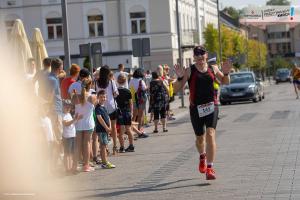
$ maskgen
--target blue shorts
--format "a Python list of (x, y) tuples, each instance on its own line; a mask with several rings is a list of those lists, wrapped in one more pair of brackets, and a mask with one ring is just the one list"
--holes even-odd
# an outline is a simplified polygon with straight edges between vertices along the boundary
[(75, 150), (75, 137), (70, 137), (72, 138), (63, 138), (64, 153), (68, 155), (73, 154), (74, 154)]
[(108, 133), (104, 132), (100, 132), (102, 133), (97, 133), (99, 137), (101, 145), (108, 145), (109, 141), (108, 140)]

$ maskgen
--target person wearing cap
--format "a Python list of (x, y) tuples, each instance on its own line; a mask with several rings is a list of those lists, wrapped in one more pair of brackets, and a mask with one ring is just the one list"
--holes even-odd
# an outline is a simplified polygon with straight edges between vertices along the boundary
[(177, 76), (177, 80), (174, 84), (174, 92), (181, 91), (187, 82), (188, 82), (190, 90), (190, 115), (191, 121), (196, 137), (196, 146), (200, 156), (199, 169), (200, 173), (206, 173), (206, 180), (211, 180), (216, 179), (215, 171), (213, 169), (213, 163), (215, 158), (216, 150), (215, 132), (217, 124), (218, 112), (217, 97), (214, 88), (214, 82), (217, 78), (224, 84), (229, 84), (229, 79), (228, 74), (231, 68), (231, 62), (225, 62), (222, 66), (222, 73), (216, 64), (209, 68), (207, 62), (208, 53), (203, 46), (196, 46), (193, 51), (195, 63), (188, 68), (179, 65), (175, 65), (174, 68)]
[(80, 94), (81, 93), (82, 85), (82, 81), (89, 78), (90, 77), (90, 73), (88, 69), (84, 68), (82, 69), (81, 69), (79, 73), (79, 77), (78, 81), (71, 84), (68, 90), (68, 93), (70, 97), (72, 97), (75, 91), (76, 94)]
[(80, 69), (80, 67), (76, 64), (72, 64), (70, 70), (70, 76), (63, 79), (61, 83), (61, 91), (62, 99), (70, 99), (70, 97), (68, 91), (68, 90), (70, 86), (71, 85), (76, 82), (77, 79), (79, 75)]

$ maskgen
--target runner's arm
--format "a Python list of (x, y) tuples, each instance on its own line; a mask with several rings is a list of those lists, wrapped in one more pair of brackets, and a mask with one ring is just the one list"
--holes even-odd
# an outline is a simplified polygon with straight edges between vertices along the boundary
[(185, 69), (185, 71), (183, 77), (177, 77), (179, 78), (183, 78), (182, 80), (178, 80), (178, 79), (174, 82), (173, 83), (173, 87), (174, 93), (178, 93), (176, 92), (181, 91), (187, 82), (191, 74), (191, 70), (192, 69), (189, 68)]

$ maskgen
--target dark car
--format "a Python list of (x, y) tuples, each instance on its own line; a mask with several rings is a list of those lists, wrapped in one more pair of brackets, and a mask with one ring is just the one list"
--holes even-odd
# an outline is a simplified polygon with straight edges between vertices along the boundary
[(237, 73), (234, 73), (230, 74), (230, 83), (229, 85), (225, 85), (221, 87), (220, 100), (221, 105), (228, 104), (232, 102), (244, 101), (248, 101), (250, 100), (254, 102), (256, 102), (260, 101), (264, 99), (264, 95), (263, 84), (262, 84), (260, 79), (256, 77), (254, 73), (252, 72), (241, 72)]
[(279, 68), (281, 69), (277, 69), (275, 79), (277, 85), (280, 82), (291, 82), (290, 70), (286, 68)]

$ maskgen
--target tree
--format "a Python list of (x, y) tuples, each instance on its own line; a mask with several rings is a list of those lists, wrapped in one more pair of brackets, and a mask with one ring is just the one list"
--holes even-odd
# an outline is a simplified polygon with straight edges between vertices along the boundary
[(290, 67), (291, 63), (287, 61), (283, 58), (280, 56), (275, 57), (272, 61), (273, 70), (274, 68), (275, 70), (279, 68), (283, 68)]
[(248, 66), (246, 67), (249, 67), (254, 70), (259, 71), (264, 70), (266, 67), (266, 63), (267, 63), (266, 59), (267, 55), (267, 48), (265, 44), (260, 42), (256, 40), (251, 40), (248, 40), (248, 45), (247, 50), (248, 60), (247, 62)]
[(204, 35), (205, 43), (204, 45), (207, 50), (212, 53), (218, 54), (218, 47), (219, 49), (218, 40), (218, 30), (214, 28), (213, 24), (208, 24), (203, 33)]
[(290, 1), (286, 0), (268, 0), (266, 3), (266, 5), (290, 5)]
[(241, 11), (242, 10), (237, 10), (237, 9), (231, 6), (230, 7), (226, 7), (221, 11), (227, 14), (235, 20), (238, 21), (240, 17)]

